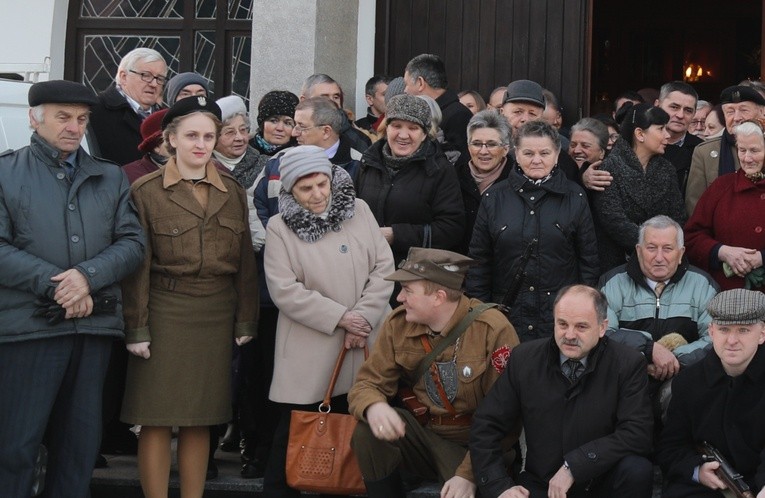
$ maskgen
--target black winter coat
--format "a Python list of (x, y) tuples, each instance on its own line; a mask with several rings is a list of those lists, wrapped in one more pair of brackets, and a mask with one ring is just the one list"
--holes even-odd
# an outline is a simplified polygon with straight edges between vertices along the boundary
[(473, 116), (472, 112), (460, 102), (457, 94), (453, 91), (447, 89), (445, 93), (438, 97), (436, 101), (442, 113), (442, 120), (439, 127), (444, 131), (445, 146), (445, 150), (456, 150), (460, 152), (463, 157), (468, 157), (467, 142), (467, 126), (470, 120)]
[(376, 141), (363, 155), (361, 168), (355, 183), (358, 198), (363, 199), (370, 207), (379, 225), (392, 227), (394, 236), (392, 249), (396, 263), (406, 258), (409, 248), (423, 246), (425, 225), (429, 225), (431, 232), (431, 247), (457, 251), (462, 241), (465, 220), (464, 209), (458, 180), (454, 168), (432, 140), (427, 139), (424, 147), (392, 177), (385, 165), (382, 148), (387, 142), (383, 140)]
[(683, 226), (687, 218), (684, 201), (681, 195), (675, 167), (661, 156), (653, 156), (644, 170), (636, 155), (628, 143), (622, 139), (617, 139), (612, 151), (605, 159), (600, 169), (611, 173), (613, 177), (611, 185), (601, 192), (596, 192), (593, 198), (593, 212), (598, 230), (598, 238), (601, 268), (603, 273), (626, 262), (626, 257), (633, 253), (638, 240), (639, 225), (657, 215), (667, 215)]
[[(470, 171), (468, 163), (461, 161), (455, 166), (460, 184), (465, 209), (466, 221), (465, 233), (463, 239), (463, 244), (460, 250), (461, 253), (468, 254), (469, 246), (476, 218), (482, 197), (478, 187)], [(494, 183), (500, 182), (506, 179), (510, 170), (512, 169), (512, 162), (509, 157), (502, 171)]]
[(731, 377), (726, 374), (716, 353), (712, 352), (701, 361), (681, 371), (672, 383), (672, 399), (669, 406), (667, 418), (658, 446), (657, 459), (665, 475), (665, 488), (662, 493), (663, 498), (677, 498), (722, 497), (720, 493), (706, 488), (692, 480), (694, 468), (703, 463), (701, 455), (695, 449), (696, 444), (706, 441), (719, 450), (737, 472), (741, 473), (756, 495), (765, 485), (765, 425), (762, 421), (762, 415), (765, 411), (765, 351), (761, 345), (744, 373), (736, 377)]
[(503, 462), (501, 444), (505, 431), (509, 432), (522, 422), (528, 447), (525, 469), (535, 481), (548, 481), (566, 460), (577, 484), (595, 479), (609, 471), (625, 456), (634, 455), (646, 456), (651, 451), (653, 418), (647, 387), (646, 363), (642, 354), (604, 337), (588, 355), (586, 368), (577, 381), (572, 385), (562, 372), (559, 349), (553, 339), (534, 341), (517, 346), (510, 355), (506, 368), (482, 402), (473, 416), (469, 446), (475, 479), (483, 497), (494, 498), (515, 485)]
[(505, 181), (496, 183), (485, 193), (480, 205), (468, 254), (479, 262), (469, 270), (466, 283), (468, 295), (486, 302), (502, 303), (518, 263), (528, 244), (536, 237), (538, 242), (525, 269), (526, 277), (511, 312), (511, 320), (522, 342), (552, 335), (553, 329), (552, 305), (558, 290), (565, 286), (576, 283), (596, 285), (599, 275), (597, 245), (593, 223), (586, 196), (580, 187), (566, 178), (558, 168), (552, 177), (542, 185), (534, 185), (523, 176), (519, 168), (514, 167)]
[(99, 151), (97, 155), (123, 166), (141, 158), (143, 154), (136, 147), (143, 141), (140, 132), (141, 118), (132, 108), (123, 95), (119, 93), (114, 82), (108, 89), (98, 94), (99, 104), (92, 107), (90, 118), (90, 126), (96, 139)]

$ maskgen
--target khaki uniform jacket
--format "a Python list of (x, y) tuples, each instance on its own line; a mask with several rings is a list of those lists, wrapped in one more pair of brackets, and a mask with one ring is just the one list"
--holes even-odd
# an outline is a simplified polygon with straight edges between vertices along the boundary
[[(365, 421), (365, 411), (373, 403), (390, 401), (397, 393), (400, 381), (412, 387), (418, 400), (429, 407), (431, 415), (450, 415), (446, 409), (434, 403), (427, 394), (424, 380), (412, 378), (426, 353), (420, 339), (430, 331), (426, 325), (407, 322), (405, 307), (399, 307), (392, 312), (383, 325), (373, 351), (358, 373), (357, 380), (349, 394), (349, 411), (359, 420)], [(457, 345), (456, 360), (459, 385), (456, 397), (452, 403), (457, 413), (463, 415), (472, 415), (483, 398), (503, 371), (512, 348), (520, 343), (515, 330), (502, 313), (493, 308), (480, 314), (462, 335)], [(469, 426), (440, 426), (428, 425), (431, 430), (445, 439), (467, 445), (469, 434)], [(463, 296), (453, 316), (438, 338), (444, 338), (473, 307), (479, 305), (481, 301)], [(473, 482), (472, 468), (467, 448), (465, 458), (455, 474)], [(451, 345), (436, 358), (437, 362), (450, 361), (455, 355), (455, 345)], [(439, 340), (430, 339), (434, 346)]]
[[(257, 272), (248, 221), (248, 211), (244, 190), (232, 176), (215, 168), (211, 162), (207, 164), (207, 176), (210, 180), (207, 210), (203, 209), (189, 188), (181, 182), (165, 181), (166, 166), (137, 180), (132, 187), (132, 196), (147, 238), (146, 258), (137, 271), (123, 282), (126, 342), (131, 343), (152, 340), (148, 324), (148, 304), (151, 286), (155, 286), (193, 296), (204, 296), (219, 291), (222, 286), (233, 285), (237, 295), (235, 322), (235, 336), (253, 336), (257, 333), (258, 297)], [(213, 175), (219, 178), (221, 183), (212, 180)]]
[[(722, 137), (720, 136), (705, 141), (697, 146), (694, 150), (686, 190), (685, 200), (687, 213), (689, 217), (692, 215), (696, 205), (701, 196), (706, 189), (718, 176), (721, 141)], [(736, 150), (733, 147), (732, 154), (734, 159), (736, 171), (740, 168), (740, 164)]]

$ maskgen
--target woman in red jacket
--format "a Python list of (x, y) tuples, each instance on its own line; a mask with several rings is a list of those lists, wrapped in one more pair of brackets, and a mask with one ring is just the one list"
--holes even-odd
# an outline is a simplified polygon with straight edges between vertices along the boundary
[(739, 125), (735, 131), (737, 151), (741, 167), (738, 171), (721, 176), (712, 183), (703, 194), (685, 227), (686, 249), (691, 263), (711, 273), (723, 290), (755, 285), (762, 271), (765, 242), (765, 173), (762, 168), (765, 161), (765, 120), (748, 120)]

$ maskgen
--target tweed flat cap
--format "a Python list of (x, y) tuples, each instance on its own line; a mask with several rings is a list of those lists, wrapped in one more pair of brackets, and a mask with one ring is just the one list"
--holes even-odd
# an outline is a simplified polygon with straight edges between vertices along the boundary
[(545, 101), (542, 87), (536, 82), (529, 80), (517, 80), (512, 82), (508, 85), (504, 96), (503, 103), (514, 102), (523, 102), (533, 104), (543, 108), (545, 107)]
[(222, 115), (221, 110), (217, 103), (208, 97), (200, 96), (195, 96), (182, 99), (172, 105), (162, 121), (162, 127), (163, 131), (175, 118), (181, 117), (196, 112), (209, 112), (213, 114), (220, 120)]
[(404, 94), (393, 97), (387, 104), (385, 117), (387, 122), (398, 119), (415, 123), (419, 125), (424, 129), (426, 133), (430, 130), (432, 115), (429, 106), (424, 100), (412, 95)]
[(96, 105), (98, 100), (95, 94), (91, 89), (80, 83), (63, 80), (51, 80), (33, 84), (30, 88), (28, 94), (28, 102), (30, 107), (48, 103), (71, 104), (84, 104), (90, 106)]
[(209, 94), (209, 81), (200, 74), (192, 72), (185, 72), (183, 73), (179, 73), (168, 80), (166, 85), (167, 101), (168, 105), (172, 106), (175, 102), (180, 92), (187, 86), (195, 84), (202, 86), (205, 90), (206, 94)]
[(726, 291), (720, 292), (707, 304), (707, 309), (715, 323), (721, 325), (742, 325), (753, 324), (761, 321), (765, 321), (765, 294), (759, 291), (748, 290), (744, 289), (734, 289)]
[(297, 181), (304, 176), (316, 173), (322, 173), (332, 178), (332, 165), (327, 156), (325, 150), (320, 147), (312, 145), (302, 145), (288, 149), (281, 157), (279, 168), (280, 178), (282, 185), (286, 192), (290, 192)]
[(745, 102), (751, 102), (765, 107), (765, 98), (753, 88), (748, 86), (739, 85), (737, 86), (732, 86), (724, 89), (721, 93), (720, 100), (720, 104), (725, 104)]
[(418, 280), (427, 280), (444, 286), (451, 289), (460, 290), (468, 268), (473, 264), (474, 260), (460, 254), (449, 251), (438, 249), (415, 247), (411, 247), (408, 252), (407, 259), (401, 262), (397, 271), (384, 278), (385, 280), (402, 282)]

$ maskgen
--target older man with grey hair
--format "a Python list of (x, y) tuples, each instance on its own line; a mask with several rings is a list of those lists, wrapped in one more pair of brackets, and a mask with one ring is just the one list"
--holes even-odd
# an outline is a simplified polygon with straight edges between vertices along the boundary
[(139, 159), (142, 154), (136, 147), (142, 140), (140, 132), (140, 123), (151, 113), (160, 109), (164, 85), (167, 81), (168, 68), (164, 59), (160, 53), (153, 49), (142, 47), (131, 51), (122, 58), (116, 73), (114, 82), (104, 91), (98, 94), (99, 103), (92, 108), (90, 125), (98, 145), (98, 155), (122, 166)]
[(601, 277), (600, 286), (608, 301), (609, 333), (610, 339), (632, 346), (645, 355), (649, 364), (648, 373), (659, 382), (670, 379), (684, 367), (696, 362), (705, 356), (711, 347), (707, 330), (711, 319), (705, 307), (718, 291), (717, 285), (709, 275), (700, 269), (690, 265), (683, 258), (685, 248), (682, 227), (669, 217), (660, 215), (644, 222), (640, 227), (636, 255), (629, 262), (610, 271)]
[(38, 451), (45, 435), (49, 454), (44, 496), (63, 498), (87, 497), (101, 434), (101, 404), (103, 384), (113, 340), (124, 335), (119, 283), (144, 260), (144, 237), (132, 204), (127, 178), (118, 166), (92, 157), (80, 147), (92, 105), (97, 102), (94, 92), (79, 83), (58, 80), (35, 83), (29, 90), (30, 124), (34, 130), (29, 146), (0, 155), (0, 308), (0, 497), (31, 497)]

